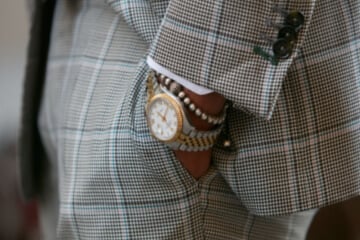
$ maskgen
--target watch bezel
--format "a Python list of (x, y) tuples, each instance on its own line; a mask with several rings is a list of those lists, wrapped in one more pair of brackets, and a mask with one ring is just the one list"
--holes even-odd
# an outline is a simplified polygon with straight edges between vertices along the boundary
[[(165, 143), (171, 143), (177, 141), (181, 133), (182, 133), (184, 121), (184, 116), (183, 112), (182, 107), (177, 100), (165, 93), (161, 93), (152, 97), (149, 101), (146, 106), (146, 119), (151, 135), (158, 140)], [(160, 99), (167, 101), (172, 106), (175, 111), (178, 122), (175, 133), (172, 138), (171, 138), (167, 140), (160, 139), (154, 132), (152, 128), (150, 117), (150, 110), (152, 106), (155, 102), (159, 100)]]

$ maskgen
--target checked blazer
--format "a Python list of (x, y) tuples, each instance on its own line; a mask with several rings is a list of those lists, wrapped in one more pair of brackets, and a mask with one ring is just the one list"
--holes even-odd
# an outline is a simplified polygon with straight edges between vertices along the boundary
[[(175, 0), (170, 2), (149, 54), (156, 62), (170, 71), (195, 83), (212, 89), (222, 94), (234, 103), (234, 109), (229, 114), (231, 137), (235, 144), (235, 151), (227, 152), (221, 149), (214, 149), (214, 162), (232, 189), (248, 209), (258, 214), (281, 214), (334, 203), (359, 194), (360, 160), (360, 30), (360, 2), (355, 0), (341, 1), (318, 1), (314, 0), (300, 1), (189, 1)], [(259, 46), (270, 51), (271, 45), (261, 37), (261, 33), (276, 39), (277, 29), (270, 27), (265, 23), (269, 20), (276, 23), (281, 22), (282, 16), (273, 11), (274, 4), (278, 4), (288, 11), (299, 10), (305, 15), (305, 21), (292, 55), (275, 66), (269, 61), (254, 53), (254, 47)]]
[[(73, 31), (81, 24), (94, 32), (93, 39), (85, 42), (86, 31), (76, 35), (73, 41), (80, 40), (79, 49), (72, 49), (69, 62), (63, 66), (73, 66), (78, 80), (62, 86), (51, 77), (72, 75), (64, 71), (56, 70), (56, 66), (62, 66), (61, 57), (68, 49), (61, 41), (68, 43), (67, 35), (52, 34), (52, 48), (47, 61), (46, 47), (50, 28), (52, 1), (36, 1), (25, 86), (19, 157), (23, 191), (27, 198), (41, 196), (48, 158), (54, 158), (63, 163), (59, 179), (61, 198), (60, 220), (62, 229), (81, 229), (75, 226), (91, 226), (89, 222), (94, 213), (86, 213), (88, 207), (100, 201), (107, 212), (114, 208), (125, 217), (117, 221), (124, 239), (136, 234), (128, 224), (135, 219), (147, 221), (137, 216), (150, 216), (151, 208), (137, 208), (143, 202), (161, 205), (163, 210), (159, 214), (166, 219), (165, 208), (170, 212), (176, 199), (192, 198), (178, 206), (188, 206), (172, 213), (180, 218), (187, 208), (194, 212), (198, 211), (196, 197), (203, 198), (196, 190), (202, 182), (212, 184), (206, 196), (215, 201), (223, 201), (234, 209), (240, 204), (253, 214), (265, 216), (287, 214), (328, 205), (359, 195), (360, 189), (360, 2), (356, 0), (278, 0), (274, 1), (196, 0), (106, 0), (106, 7), (95, 20), (77, 21)], [(220, 93), (234, 104), (228, 114), (228, 124), (233, 145), (231, 149), (225, 149), (220, 145), (214, 147), (212, 155), (213, 165), (209, 172), (212, 181), (205, 177), (200, 183), (191, 178), (176, 160), (169, 149), (151, 137), (144, 118), (145, 83), (149, 68), (145, 61), (149, 57), (175, 75)], [(272, 55), (272, 47), (279, 31), (277, 23), (283, 23), (284, 12), (301, 11), (305, 20), (290, 55), (275, 64), (253, 50), (258, 48)], [(117, 30), (123, 26), (126, 35), (134, 44), (123, 47)], [(47, 116), (52, 115), (58, 124), (41, 131)], [(47, 158), (42, 149), (53, 142), (58, 147), (55, 155), (47, 149)], [(58, 14), (54, 23), (70, 21), (73, 15), (65, 16)], [(47, 89), (53, 82), (55, 89), (65, 89), (60, 95)], [(75, 58), (85, 44), (83, 57)], [(42, 111), (40, 101), (41, 89), (44, 89)], [(126, 84), (118, 86), (120, 77), (127, 80)], [(96, 1), (86, 1), (90, 10)], [(48, 86), (42, 84), (43, 78), (49, 79)], [(274, 11), (274, 6), (280, 6), (284, 11)], [(67, 27), (59, 28), (55, 23), (55, 29), (65, 31)], [(120, 50), (129, 55), (116, 55)], [(155, 222), (147, 222), (143, 224), (149, 226)], [(55, 105), (47, 108), (49, 102)], [(50, 138), (44, 137), (50, 131)]]

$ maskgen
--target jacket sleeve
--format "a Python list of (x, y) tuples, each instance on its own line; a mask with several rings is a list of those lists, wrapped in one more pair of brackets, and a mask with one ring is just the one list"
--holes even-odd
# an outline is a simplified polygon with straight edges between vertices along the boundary
[[(258, 1), (248, 0), (244, 1), (234, 0), (206, 0), (202, 1), (186, 0), (170, 0), (166, 13), (162, 21), (159, 31), (152, 44), (149, 55), (156, 63), (167, 69), (173, 74), (199, 85), (213, 90), (224, 95), (227, 99), (232, 101), (235, 107), (265, 119), (270, 119), (285, 76), (289, 67), (295, 58), (301, 58), (300, 49), (315, 6), (315, 0), (286, 0), (274, 1), (264, 0)], [(291, 22), (291, 16), (303, 16), (301, 28)], [(293, 35), (280, 35), (284, 28), (291, 26), (295, 30)], [(285, 39), (285, 45), (281, 45), (281, 40)]]

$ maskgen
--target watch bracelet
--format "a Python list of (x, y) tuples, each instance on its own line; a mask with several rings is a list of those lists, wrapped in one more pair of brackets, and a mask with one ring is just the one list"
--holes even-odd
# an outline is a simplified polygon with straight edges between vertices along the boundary
[(168, 144), (173, 150), (194, 151), (204, 151), (209, 149), (213, 146), (214, 146), (217, 140), (217, 138), (220, 133), (222, 129), (222, 127), (220, 127), (216, 133), (208, 134), (207, 137), (204, 133), (204, 136), (195, 136), (187, 135), (183, 133), (180, 134), (179, 138), (176, 142), (168, 143)]

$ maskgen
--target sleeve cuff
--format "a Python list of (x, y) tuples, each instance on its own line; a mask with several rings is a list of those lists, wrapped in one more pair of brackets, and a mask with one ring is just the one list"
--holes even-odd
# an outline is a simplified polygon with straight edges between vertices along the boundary
[(147, 62), (148, 66), (157, 72), (163, 74), (168, 77), (174, 80), (185, 87), (199, 95), (205, 95), (214, 92), (213, 90), (204, 87), (193, 83), (188, 80), (173, 73), (164, 67), (155, 62), (149, 55), (147, 58)]

